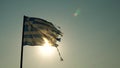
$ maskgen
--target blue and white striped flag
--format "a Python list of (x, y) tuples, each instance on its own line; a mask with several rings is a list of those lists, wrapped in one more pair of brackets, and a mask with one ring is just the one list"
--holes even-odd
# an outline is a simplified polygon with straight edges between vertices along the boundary
[(45, 42), (45, 40), (49, 40), (47, 41), (53, 46), (57, 47), (59, 45), (55, 43), (58, 41), (60, 41), (60, 38), (57, 37), (62, 36), (62, 32), (52, 24), (52, 23), (45, 20), (39, 18), (31, 17), (24, 16), (24, 21), (23, 32), (24, 30), (23, 35), (23, 43), (22, 41), (23, 45), (38, 46), (42, 46)]

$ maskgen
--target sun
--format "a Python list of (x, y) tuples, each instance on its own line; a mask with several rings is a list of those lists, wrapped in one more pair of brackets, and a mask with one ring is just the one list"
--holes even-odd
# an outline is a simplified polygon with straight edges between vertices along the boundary
[(52, 56), (54, 52), (55, 48), (54, 50), (55, 47), (51, 46), (51, 45), (47, 39), (45, 37), (44, 40), (45, 42), (41, 48), (40, 46), (40, 51), (43, 57), (44, 55), (44, 57), (47, 56)]

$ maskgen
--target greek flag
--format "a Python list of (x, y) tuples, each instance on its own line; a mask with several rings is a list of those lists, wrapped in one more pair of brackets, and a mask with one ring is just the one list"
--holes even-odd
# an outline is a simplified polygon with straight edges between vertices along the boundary
[(23, 43), (22, 41), (23, 45), (37, 46), (41, 46), (45, 43), (45, 39), (48, 40), (51, 45), (56, 47), (59, 45), (55, 43), (58, 41), (60, 41), (61, 38), (59, 38), (63, 35), (62, 32), (58, 29), (60, 28), (55, 27), (52, 23), (45, 20), (39, 18), (31, 17), (24, 16), (24, 20), (23, 24), (24, 22), (23, 27)]

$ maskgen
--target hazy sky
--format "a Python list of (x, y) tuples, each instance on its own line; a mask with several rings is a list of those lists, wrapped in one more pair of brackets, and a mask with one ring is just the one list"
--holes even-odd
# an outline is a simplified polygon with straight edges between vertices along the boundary
[(0, 68), (20, 68), (20, 56), (22, 33), (23, 16), (25, 15), (35, 17), (42, 18), (48, 21), (52, 22), (56, 25), (60, 26), (63, 33), (64, 33), (64, 37), (63, 37), (59, 47), (60, 50), (64, 59), (62, 63), (59, 59), (59, 58), (58, 54), (56, 50), (54, 50), (54, 53), (48, 56), (43, 56), (41, 52), (40, 51), (40, 47), (27, 47), (29, 46), (24, 47), (24, 57), (23, 68), (120, 68), (120, 1), (118, 0), (0, 0)]

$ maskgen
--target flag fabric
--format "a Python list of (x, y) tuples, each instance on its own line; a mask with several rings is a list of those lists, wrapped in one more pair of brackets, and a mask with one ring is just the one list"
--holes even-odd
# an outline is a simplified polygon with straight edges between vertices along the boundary
[(59, 37), (63, 36), (63, 34), (60, 30), (59, 28), (55, 27), (52, 23), (47, 21), (43, 19), (32, 17), (30, 17), (24, 16), (24, 20), (23, 24), (24, 22), (23, 27), (23, 43), (22, 41), (23, 45), (36, 46), (42, 46), (45, 42), (45, 40), (49, 40), (47, 41), (53, 46), (57, 47), (58, 46), (57, 41), (60, 41), (61, 38)]

